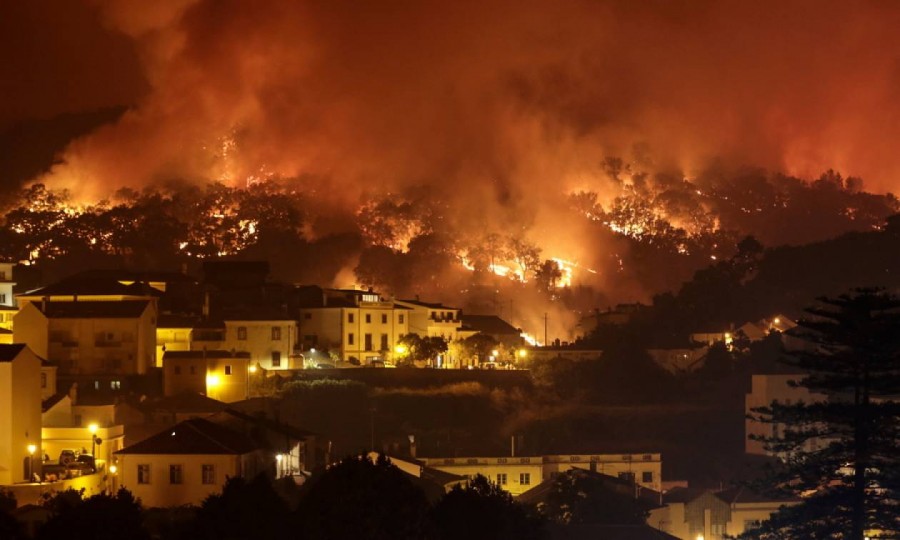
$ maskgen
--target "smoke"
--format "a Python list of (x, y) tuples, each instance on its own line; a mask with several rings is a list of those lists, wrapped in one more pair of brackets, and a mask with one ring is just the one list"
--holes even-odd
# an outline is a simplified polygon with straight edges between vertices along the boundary
[(570, 222), (566, 196), (576, 190), (610, 193), (614, 185), (602, 166), (606, 155), (632, 160), (652, 156), (654, 168), (694, 174), (715, 160), (731, 165), (750, 164), (809, 177), (831, 167), (863, 178), (874, 190), (895, 190), (900, 164), (894, 145), (900, 136), (900, 9), (894, 2), (765, 2), (582, 0), (415, 2), (179, 0), (149, 3), (138, 0), (86, 0), (112, 34), (133, 46), (147, 91), (134, 91), (135, 105), (118, 120), (72, 142), (41, 183), (70, 189), (77, 198), (96, 201), (120, 186), (141, 187), (188, 181), (242, 185), (269, 178), (292, 179), (325, 207), (353, 216), (361, 201), (375, 194), (425, 193), (444, 210), (440, 217), (448, 231), (497, 231), (517, 235), (544, 248), (545, 254), (585, 262), (603, 247), (590, 244), (589, 224)]

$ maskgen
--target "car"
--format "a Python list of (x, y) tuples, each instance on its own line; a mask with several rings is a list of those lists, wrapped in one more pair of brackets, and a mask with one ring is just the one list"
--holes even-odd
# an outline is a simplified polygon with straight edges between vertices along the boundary
[(59, 465), (67, 466), (76, 462), (77, 458), (77, 451), (69, 449), (65, 449), (60, 452), (58, 460)]
[(323, 362), (316, 364), (316, 369), (335, 369), (336, 366), (334, 364)]

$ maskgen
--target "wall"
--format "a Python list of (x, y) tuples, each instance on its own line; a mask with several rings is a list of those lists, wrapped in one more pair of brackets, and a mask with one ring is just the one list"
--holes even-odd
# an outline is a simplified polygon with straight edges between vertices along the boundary
[[(28, 445), (33, 443), (38, 449), (35, 454), (39, 463), (41, 440), (41, 413), (40, 382), (41, 362), (26, 346), (13, 361), (0, 362), (0, 485), (25, 481), (27, 477), (25, 461), (29, 458)], [(39, 471), (39, 466), (34, 467)]]
[[(241, 456), (229, 455), (141, 455), (123, 454), (118, 456), (118, 477), (119, 485), (128, 489), (141, 500), (144, 507), (164, 507), (190, 504), (198, 505), (209, 495), (220, 492), (227, 478), (239, 475), (238, 464)], [(202, 467), (205, 464), (215, 465), (215, 484), (202, 484)], [(182, 484), (169, 484), (169, 467), (173, 464), (182, 465)], [(139, 464), (150, 464), (150, 484), (141, 484), (137, 482)]]
[[(506, 474), (506, 483), (499, 486), (514, 496), (518, 496), (542, 482), (543, 468), (541, 457), (512, 457), (464, 458), (423, 458), (427, 466), (450, 473), (471, 478), (478, 474), (484, 476), (494, 483), (498, 483), (498, 475)], [(530, 477), (528, 483), (521, 483), (520, 474), (526, 474)]]
[[(211, 398), (227, 403), (245, 400), (249, 394), (249, 358), (207, 358), (206, 395)], [(226, 373), (226, 367), (230, 367), (231, 374)]]
[(166, 351), (187, 351), (191, 350), (191, 340), (192, 328), (156, 328), (156, 344), (155, 367), (163, 367), (163, 356)]
[(27, 304), (14, 316), (14, 330), (13, 341), (16, 343), (26, 343), (37, 356), (48, 359), (48, 347), (49, 325), (46, 317), (33, 305)]
[[(745, 414), (754, 414), (751, 409), (770, 406), (774, 400), (784, 404), (796, 403), (800, 401), (807, 403), (823, 400), (825, 396), (811, 393), (805, 388), (794, 388), (789, 385), (788, 381), (801, 379), (804, 375), (795, 374), (791, 375), (752, 375), (751, 382), (751, 392), (745, 395)], [(780, 434), (784, 425), (763, 423), (747, 418), (745, 422), (745, 452), (752, 454), (765, 455), (773, 455), (764, 449), (762, 442), (749, 439), (749, 435), (768, 436), (773, 436), (776, 429)], [(813, 451), (820, 442), (814, 439), (805, 443), (804, 450)]]
[[(250, 352), (250, 364), (258, 364), (268, 370), (290, 369), (290, 359), (296, 339), (296, 323), (292, 321), (280, 321), (226, 321), (225, 339), (221, 348), (230, 351)], [(272, 358), (272, 352), (280, 352), (280, 366), (273, 366)], [(280, 328), (281, 334), (280, 339), (272, 340), (272, 327)], [(246, 340), (238, 339), (239, 328), (246, 328)]]

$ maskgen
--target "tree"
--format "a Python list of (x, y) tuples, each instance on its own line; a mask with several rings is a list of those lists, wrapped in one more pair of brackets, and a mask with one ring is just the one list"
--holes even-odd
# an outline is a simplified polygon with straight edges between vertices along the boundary
[(310, 479), (308, 487), (302, 497), (299, 509), (306, 538), (319, 539), (358, 538), (393, 540), (428, 538), (428, 503), (424, 494), (401, 470), (396, 467), (382, 454), (374, 461), (364, 456), (347, 458)]
[(543, 515), (557, 523), (568, 524), (644, 525), (649, 514), (649, 505), (635, 497), (636, 489), (634, 483), (584, 470), (573, 469), (557, 476), (554, 480), (546, 502), (540, 509)]
[[(799, 322), (805, 338), (814, 345), (815, 352), (799, 352), (783, 361), (806, 375), (793, 384), (825, 398), (811, 403), (778, 404), (755, 410), (756, 420), (785, 426), (780, 436), (757, 438), (782, 458), (782, 463), (771, 471), (765, 483), (774, 493), (803, 497), (799, 505), (781, 510), (752, 538), (844, 538), (862, 540), (870, 530), (897, 531), (900, 527), (900, 476), (900, 454), (897, 450), (900, 438), (900, 405), (891, 397), (900, 393), (900, 298), (878, 289), (859, 289), (836, 298), (820, 298), (821, 305), (807, 310), (813, 317)], [(811, 440), (819, 443), (808, 450)]]
[(546, 536), (541, 519), (527, 508), (515, 502), (509, 494), (483, 476), (478, 475), (464, 487), (456, 486), (440, 500), (433, 510), (432, 516), (439, 539), (494, 540), (527, 540), (544, 538)]
[(122, 487), (114, 496), (103, 492), (82, 501), (80, 493), (71, 489), (61, 493), (45, 501), (45, 506), (53, 512), (53, 517), (38, 531), (37, 540), (66, 538), (73, 540), (142, 540), (151, 538), (144, 526), (140, 502), (128, 491)]
[(202, 540), (239, 540), (259, 538), (285, 538), (291, 536), (291, 520), (287, 505), (274, 489), (269, 479), (261, 474), (249, 481), (239, 477), (233, 477), (228, 479), (221, 493), (211, 495), (204, 500), (198, 511), (187, 538)]

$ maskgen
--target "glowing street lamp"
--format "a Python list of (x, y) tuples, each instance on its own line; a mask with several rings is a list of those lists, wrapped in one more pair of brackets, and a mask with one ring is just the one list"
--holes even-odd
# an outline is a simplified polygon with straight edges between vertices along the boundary
[(96, 434), (98, 430), (98, 426), (96, 423), (92, 423), (87, 427), (91, 435), (92, 448), (91, 451), (91, 456), (94, 461), (94, 467), (96, 470), (96, 458), (95, 451), (97, 445), (102, 444), (102, 440)]
[(281, 478), (283, 469), (282, 468), (283, 455), (281, 454), (277, 454), (276, 456), (277, 468), (277, 472), (276, 477), (277, 477)]
[(27, 445), (27, 450), (29, 454), (30, 458), (29, 463), (29, 476), (28, 481), (31, 482), (34, 476), (34, 470), (33, 466), (34, 454), (37, 448), (34, 444)]
[(525, 349), (519, 349), (517, 354), (520, 359), (524, 359), (527, 357), (528, 351)]

